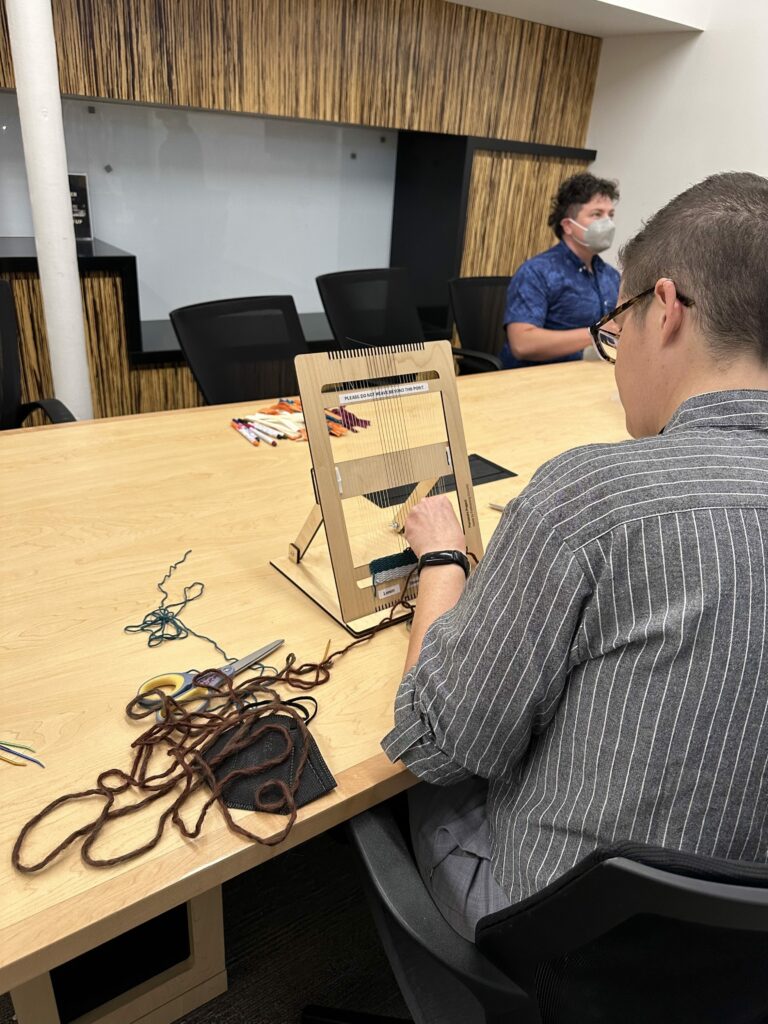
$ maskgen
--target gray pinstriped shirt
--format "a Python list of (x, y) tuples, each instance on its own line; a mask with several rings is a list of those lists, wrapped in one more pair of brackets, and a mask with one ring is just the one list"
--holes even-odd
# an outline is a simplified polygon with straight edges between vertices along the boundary
[(707, 393), (684, 402), (658, 437), (571, 450), (542, 466), (520, 497), (507, 506), (485, 556), (457, 605), (429, 627), (418, 663), (403, 679), (395, 703), (395, 728), (383, 741), (385, 752), (428, 782), (450, 784), (474, 774), (490, 780), (488, 802), (494, 876), (513, 902), (525, 898), (568, 870), (596, 846), (627, 839), (725, 858), (768, 860), (768, 390)]

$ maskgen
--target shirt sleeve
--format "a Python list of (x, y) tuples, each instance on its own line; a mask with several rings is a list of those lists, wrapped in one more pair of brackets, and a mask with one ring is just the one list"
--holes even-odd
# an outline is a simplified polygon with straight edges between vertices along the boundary
[(618, 296), (620, 287), (621, 275), (614, 267), (607, 265), (608, 275), (609, 307), (612, 308), (616, 306), (618, 302)]
[(511, 279), (508, 287), (504, 318), (504, 326), (510, 323), (527, 323), (542, 328), (546, 322), (549, 304), (549, 292), (545, 277), (528, 261), (518, 269)]
[(521, 759), (534, 735), (544, 730), (554, 716), (572, 668), (587, 657), (579, 649), (581, 614), (591, 589), (577, 557), (552, 527), (549, 515), (525, 493), (506, 509), (481, 564), (471, 576), (457, 605), (434, 622), (427, 632), (417, 664), (403, 678), (395, 700), (395, 727), (381, 743), (390, 760), (402, 760), (418, 777), (435, 784), (451, 784), (473, 775), (491, 779), (506, 773)]

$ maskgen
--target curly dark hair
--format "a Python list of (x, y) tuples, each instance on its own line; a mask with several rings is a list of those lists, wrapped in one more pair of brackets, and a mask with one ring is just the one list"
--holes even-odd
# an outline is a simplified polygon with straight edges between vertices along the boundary
[(605, 195), (615, 202), (619, 200), (618, 182), (612, 180), (599, 178), (587, 172), (580, 172), (562, 183), (557, 193), (553, 198), (548, 223), (560, 240), (563, 236), (561, 221), (575, 213), (574, 207), (582, 206), (590, 200), (594, 195)]

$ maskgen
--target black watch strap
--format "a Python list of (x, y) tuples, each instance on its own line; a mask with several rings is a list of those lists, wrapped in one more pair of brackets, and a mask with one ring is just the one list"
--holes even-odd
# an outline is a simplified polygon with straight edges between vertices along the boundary
[(438, 550), (424, 553), (419, 559), (418, 564), (419, 571), (428, 566), (448, 565), (453, 564), (459, 565), (463, 570), (467, 578), (470, 572), (470, 564), (466, 553), (458, 550)]

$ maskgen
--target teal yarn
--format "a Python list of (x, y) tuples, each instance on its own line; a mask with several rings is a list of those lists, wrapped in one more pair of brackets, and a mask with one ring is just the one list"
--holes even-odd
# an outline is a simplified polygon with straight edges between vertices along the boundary
[(148, 647), (156, 647), (166, 642), (184, 639), (191, 635), (210, 643), (222, 656), (226, 662), (234, 661), (213, 639), (192, 629), (181, 621), (180, 615), (188, 605), (202, 596), (205, 589), (203, 582), (196, 581), (184, 587), (182, 600), (168, 603), (170, 596), (164, 585), (168, 582), (177, 568), (185, 562), (188, 556), (192, 553), (189, 548), (181, 559), (171, 565), (162, 580), (156, 586), (163, 596), (158, 608), (147, 613), (140, 623), (125, 625), (124, 632), (130, 633), (148, 633), (147, 643)]
[(377, 574), (401, 567), (410, 567), (416, 564), (418, 560), (412, 549), (406, 548), (404, 551), (374, 559), (373, 558), (369, 564), (371, 575)]

